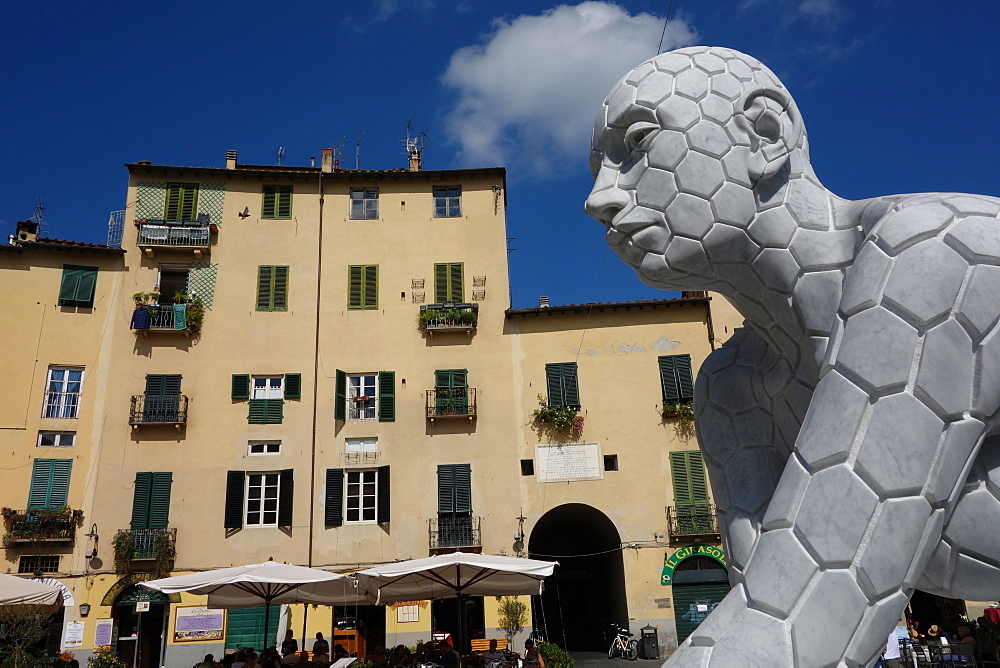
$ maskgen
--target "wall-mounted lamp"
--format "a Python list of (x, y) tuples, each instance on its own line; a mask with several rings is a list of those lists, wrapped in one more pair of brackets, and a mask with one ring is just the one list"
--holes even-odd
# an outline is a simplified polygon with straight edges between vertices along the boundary
[(88, 603), (82, 603), (79, 607), (79, 613), (81, 617), (86, 617), (89, 613), (92, 606)]

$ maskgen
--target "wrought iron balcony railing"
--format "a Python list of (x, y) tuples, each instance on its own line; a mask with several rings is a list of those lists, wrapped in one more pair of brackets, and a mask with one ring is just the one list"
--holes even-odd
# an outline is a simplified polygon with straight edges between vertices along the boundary
[(689, 538), (719, 535), (719, 527), (716, 512), (716, 507), (712, 504), (681, 504), (667, 508), (668, 531), (671, 540), (683, 540)]
[(129, 424), (134, 426), (145, 424), (165, 424), (179, 426), (186, 424), (187, 416), (188, 398), (184, 395), (133, 395), (131, 401)]
[(198, 248), (204, 249), (210, 247), (210, 225), (196, 222), (180, 223), (170, 223), (163, 221), (139, 221), (139, 229), (138, 246)]
[(478, 303), (445, 303), (443, 304), (430, 304), (421, 306), (418, 320), (420, 328), (432, 336), (435, 331), (463, 331), (470, 333), (476, 329), (478, 322)]
[(476, 395), (476, 388), (439, 388), (426, 391), (426, 416), (432, 421), (438, 418), (466, 418), (471, 419), (477, 416)]
[(464, 516), (456, 517), (441, 517), (429, 519), (429, 549), (469, 547), (482, 547), (481, 528), (481, 517)]
[(153, 528), (151, 529), (129, 529), (119, 530), (119, 534), (130, 533), (132, 549), (130, 559), (135, 560), (150, 560), (159, 558), (158, 551), (168, 558), (172, 558), (175, 552), (177, 528)]
[(7, 531), (2, 541), (5, 546), (18, 543), (51, 542), (73, 542), (78, 521), (82, 516), (82, 511), (64, 507), (58, 508), (31, 508), (24, 510), (3, 509), (2, 513), (7, 525)]

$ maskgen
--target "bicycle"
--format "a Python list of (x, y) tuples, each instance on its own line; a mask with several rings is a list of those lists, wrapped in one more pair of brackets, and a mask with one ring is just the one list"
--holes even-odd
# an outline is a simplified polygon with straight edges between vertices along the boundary
[(608, 651), (608, 658), (613, 660), (616, 656), (620, 656), (628, 660), (633, 661), (638, 658), (638, 641), (632, 638), (633, 634), (623, 627), (616, 624), (612, 624), (612, 628), (615, 632), (615, 636)]

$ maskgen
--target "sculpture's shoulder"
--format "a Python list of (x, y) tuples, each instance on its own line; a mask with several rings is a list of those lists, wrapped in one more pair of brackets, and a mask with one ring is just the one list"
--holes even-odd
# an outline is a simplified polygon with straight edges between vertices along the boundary
[(977, 256), (984, 254), (991, 257), (1000, 257), (1000, 198), (987, 196), (956, 193), (927, 193), (923, 194), (890, 196), (857, 203), (860, 209), (859, 223), (867, 239), (876, 240), (885, 251), (895, 255), (923, 241), (937, 237), (945, 244), (965, 255), (961, 247), (967, 247), (969, 261), (975, 261)]

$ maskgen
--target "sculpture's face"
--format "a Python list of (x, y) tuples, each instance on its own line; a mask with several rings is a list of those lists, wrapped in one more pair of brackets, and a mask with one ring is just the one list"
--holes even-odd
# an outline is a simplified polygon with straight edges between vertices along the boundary
[(587, 213), (606, 225), (609, 246), (649, 285), (667, 289), (713, 288), (711, 264), (713, 243), (723, 235), (711, 233), (718, 223), (745, 228), (757, 210), (746, 169), (747, 140), (733, 119), (734, 103), (742, 93), (741, 74), (749, 81), (752, 70), (741, 60), (736, 63), (702, 49), (687, 49), (660, 56), (634, 69), (606, 98), (595, 125), (591, 166), (596, 181), (586, 204)]

